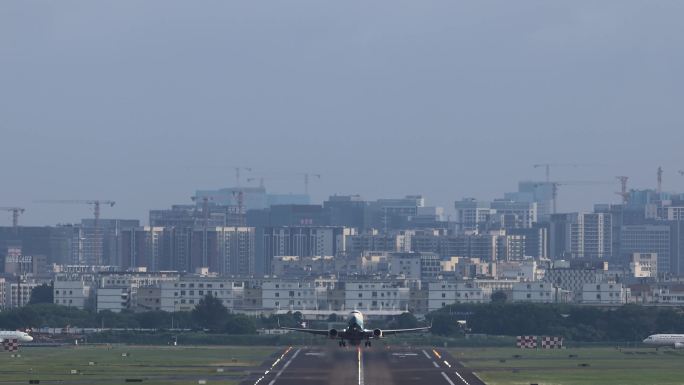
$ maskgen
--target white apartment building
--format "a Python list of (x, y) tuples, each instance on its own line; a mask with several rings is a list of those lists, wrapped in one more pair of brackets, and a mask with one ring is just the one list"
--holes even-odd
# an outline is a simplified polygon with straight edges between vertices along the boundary
[(448, 305), (459, 303), (485, 303), (490, 301), (491, 295), (491, 289), (484, 289), (478, 286), (477, 281), (459, 282), (453, 282), (443, 281), (441, 282), (430, 282), (428, 285), (428, 311), (432, 311), (437, 310)]
[(633, 277), (638, 278), (644, 278), (657, 277), (658, 253), (633, 253), (630, 264), (630, 272)]
[(562, 302), (560, 303), (568, 302), (571, 295), (569, 291), (559, 288), (553, 286), (553, 284), (546, 282), (520, 282), (513, 285), (512, 296), (512, 301), (515, 302), (551, 303)]
[(537, 263), (535, 260), (529, 259), (528, 260), (516, 261), (496, 261), (496, 274), (498, 278), (511, 279), (516, 279), (522, 281), (536, 281), (538, 278), (537, 267)]
[(334, 289), (334, 282), (327, 280), (267, 280), (262, 283), (262, 307), (265, 309), (297, 311), (298, 310), (324, 310), (329, 308), (328, 297), (328, 291)]
[(138, 288), (149, 287), (158, 287), (165, 282), (178, 282), (179, 278), (179, 274), (175, 272), (156, 272), (152, 273), (142, 272), (119, 272), (115, 273), (103, 273), (98, 276), (98, 280), (99, 286), (96, 293), (97, 301), (97, 311), (110, 310), (108, 311), (119, 312), (125, 309), (131, 309), (136, 307), (137, 294)]
[(177, 281), (164, 281), (160, 283), (161, 291), (161, 304), (160, 309), (167, 312), (182, 311), (192, 311), (202, 298), (209, 294), (222, 301), (223, 305), (230, 309), (241, 306), (244, 298), (245, 284), (241, 281), (218, 278), (196, 277), (184, 277)]
[(88, 308), (94, 304), (95, 293), (97, 288), (95, 276), (92, 274), (66, 273), (56, 274), (54, 282), (53, 293), (55, 304), (70, 307), (74, 307), (82, 310)]
[(598, 284), (584, 284), (582, 294), (582, 303), (596, 305), (619, 305), (627, 303), (630, 297), (630, 290), (621, 284), (611, 283), (600, 283)]
[(409, 288), (404, 281), (392, 280), (394, 281), (367, 280), (369, 281), (348, 281), (344, 283), (344, 308), (349, 311), (354, 310), (366, 311), (379, 310), (403, 310), (408, 309), (410, 297), (410, 293)]

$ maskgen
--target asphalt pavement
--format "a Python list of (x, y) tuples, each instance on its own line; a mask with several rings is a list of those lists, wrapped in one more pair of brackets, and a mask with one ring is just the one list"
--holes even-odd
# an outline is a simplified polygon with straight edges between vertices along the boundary
[(252, 373), (241, 385), (387, 385), (394, 384), (401, 385), (418, 384), (441, 385), (486, 385), (482, 381), (445, 351), (441, 349), (424, 348), (387, 347), (377, 343), (373, 348), (337, 347), (292, 347), (285, 349)]

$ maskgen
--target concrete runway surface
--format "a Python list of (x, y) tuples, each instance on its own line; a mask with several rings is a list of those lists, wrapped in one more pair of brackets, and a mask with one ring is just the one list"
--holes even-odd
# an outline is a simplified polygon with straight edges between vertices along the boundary
[(469, 370), (465, 368), (444, 350), (429, 348), (407, 348), (378, 346), (373, 348), (293, 347), (285, 349), (269, 362), (264, 363), (259, 370), (252, 373), (241, 385), (371, 385), (397, 384), (401, 385), (418, 384), (443, 385), (486, 385)]

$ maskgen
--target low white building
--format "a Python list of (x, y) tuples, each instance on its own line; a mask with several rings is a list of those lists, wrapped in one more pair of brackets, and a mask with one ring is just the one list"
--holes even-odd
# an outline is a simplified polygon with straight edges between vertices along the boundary
[(90, 307), (94, 305), (94, 301), (96, 289), (96, 284), (94, 274), (64, 273), (56, 275), (54, 282), (53, 295), (55, 304), (70, 307), (74, 307), (82, 310)]
[(657, 277), (657, 263), (658, 253), (633, 253), (630, 264), (630, 272), (632, 277), (639, 278), (653, 278)]
[(368, 311), (373, 310), (404, 310), (408, 309), (410, 298), (410, 291), (405, 281), (399, 280), (370, 280), (366, 281), (350, 281), (344, 282), (344, 309), (351, 311), (352, 310)]
[(129, 287), (117, 287), (99, 288), (97, 291), (97, 312), (108, 310), (114, 312), (120, 312), (131, 307), (131, 288)]
[(572, 293), (561, 288), (554, 287), (553, 284), (546, 282), (520, 282), (513, 285), (512, 294), (512, 302), (519, 302), (546, 303), (561, 303), (568, 302)]
[(516, 261), (496, 261), (496, 272), (498, 278), (511, 279), (516, 279), (522, 281), (538, 281), (537, 262), (531, 259), (526, 260)]
[(301, 310), (316, 310), (328, 308), (328, 290), (334, 288), (334, 282), (327, 280), (287, 280), (280, 279), (276, 280), (269, 280), (262, 282), (262, 305), (263, 309), (296, 311)]
[(485, 303), (491, 301), (491, 289), (482, 288), (478, 286), (477, 281), (457, 282), (441, 281), (443, 282), (430, 282), (428, 285), (428, 311), (432, 311), (437, 310), (448, 305), (459, 303)]
[(596, 305), (619, 305), (627, 303), (629, 300), (630, 294), (630, 290), (621, 284), (613, 283), (600, 283), (598, 284), (587, 284), (583, 285), (582, 298), (582, 303)]
[(160, 300), (161, 304), (160, 309), (167, 312), (182, 311), (192, 311), (202, 298), (209, 294), (222, 301), (223, 305), (229, 309), (241, 306), (244, 298), (245, 285), (243, 281), (211, 277), (184, 277), (177, 281), (165, 281), (160, 283), (161, 291)]

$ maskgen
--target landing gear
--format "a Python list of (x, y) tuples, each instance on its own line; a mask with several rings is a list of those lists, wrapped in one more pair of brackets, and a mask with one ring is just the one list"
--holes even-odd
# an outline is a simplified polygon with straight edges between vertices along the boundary
[(344, 340), (340, 340), (338, 343), (340, 347), (344, 347), (346, 346), (346, 342)]
[(371, 347), (371, 341), (365, 341), (365, 347)]

